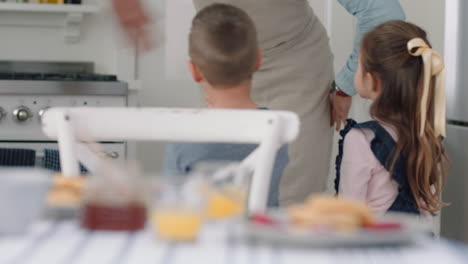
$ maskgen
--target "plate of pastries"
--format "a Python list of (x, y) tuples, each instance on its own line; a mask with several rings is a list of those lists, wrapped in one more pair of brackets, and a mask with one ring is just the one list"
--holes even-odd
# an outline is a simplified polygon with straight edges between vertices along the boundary
[(237, 234), (244, 238), (254, 239), (262, 241), (298, 246), (329, 247), (399, 245), (412, 243), (422, 236), (431, 234), (431, 225), (418, 216), (399, 213), (390, 213), (377, 217), (365, 203), (333, 196), (325, 196), (321, 195), (311, 197), (304, 202), (284, 209), (272, 210), (260, 213), (254, 213), (240, 225)]

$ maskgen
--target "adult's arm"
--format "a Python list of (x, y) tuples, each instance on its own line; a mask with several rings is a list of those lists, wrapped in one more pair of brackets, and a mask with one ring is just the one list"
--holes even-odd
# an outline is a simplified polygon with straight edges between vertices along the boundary
[(399, 0), (338, 0), (343, 7), (351, 14), (357, 18), (356, 33), (354, 41), (354, 47), (352, 53), (341, 70), (339, 72), (336, 78), (336, 82), (342, 91), (351, 96), (357, 94), (354, 85), (354, 76), (357, 70), (358, 64), (358, 54), (362, 37), (377, 26), (391, 20), (405, 20), (405, 14), (400, 4)]
[(151, 22), (151, 18), (145, 9), (141, 0), (112, 0), (114, 11), (116, 15), (121, 26), (127, 35), (134, 45), (148, 49), (152, 47), (152, 41), (149, 33), (147, 27)]

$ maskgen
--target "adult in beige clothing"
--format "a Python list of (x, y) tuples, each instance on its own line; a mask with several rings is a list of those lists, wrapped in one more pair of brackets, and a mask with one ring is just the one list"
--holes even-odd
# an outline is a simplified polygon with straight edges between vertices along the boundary
[[(280, 201), (282, 205), (299, 202), (314, 192), (321, 192), (325, 191), (329, 169), (333, 132), (330, 125), (330, 88), (334, 78), (333, 63), (333, 56), (331, 51), (327, 34), (323, 26), (314, 13), (307, 0), (193, 0), (197, 10), (216, 2), (227, 3), (240, 7), (250, 15), (256, 24), (259, 36), (259, 41), (264, 55), (262, 68), (254, 77), (252, 96), (257, 104), (268, 108), (294, 111), (301, 117), (301, 132), (298, 140), (289, 146), (290, 162), (283, 176), (280, 188)], [(135, 4), (138, 0), (113, 0), (115, 9), (123, 26), (132, 38), (142, 38), (145, 44), (144, 25), (149, 21), (141, 6)], [(332, 100), (334, 108), (332, 121), (338, 120), (338, 124), (347, 118), (352, 98), (334, 95)], [(353, 0), (355, 2), (374, 2), (367, 0)], [(352, 0), (342, 0), (344, 6)], [(378, 0), (381, 2), (394, 0)]]

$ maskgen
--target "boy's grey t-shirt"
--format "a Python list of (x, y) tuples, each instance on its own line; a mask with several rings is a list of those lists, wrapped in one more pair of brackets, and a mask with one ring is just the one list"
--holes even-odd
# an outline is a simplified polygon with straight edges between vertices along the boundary
[[(203, 161), (241, 161), (247, 157), (259, 145), (255, 144), (237, 144), (215, 143), (169, 143), (166, 148), (166, 151), (164, 165), (164, 173), (171, 175), (184, 175), (190, 173), (196, 164)], [(284, 146), (278, 151), (271, 178), (268, 202), (268, 207), (275, 207), (279, 206), (279, 186), (281, 177), (285, 168), (289, 161), (287, 150), (287, 146)]]

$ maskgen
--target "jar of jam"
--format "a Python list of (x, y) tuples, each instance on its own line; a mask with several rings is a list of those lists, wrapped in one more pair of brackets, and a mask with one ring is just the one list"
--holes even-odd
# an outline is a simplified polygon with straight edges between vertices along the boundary
[(110, 167), (103, 169), (98, 173), (90, 176), (83, 193), (83, 203), (81, 215), (81, 227), (92, 230), (133, 231), (143, 229), (146, 221), (146, 200), (145, 196), (144, 185), (136, 169)]

